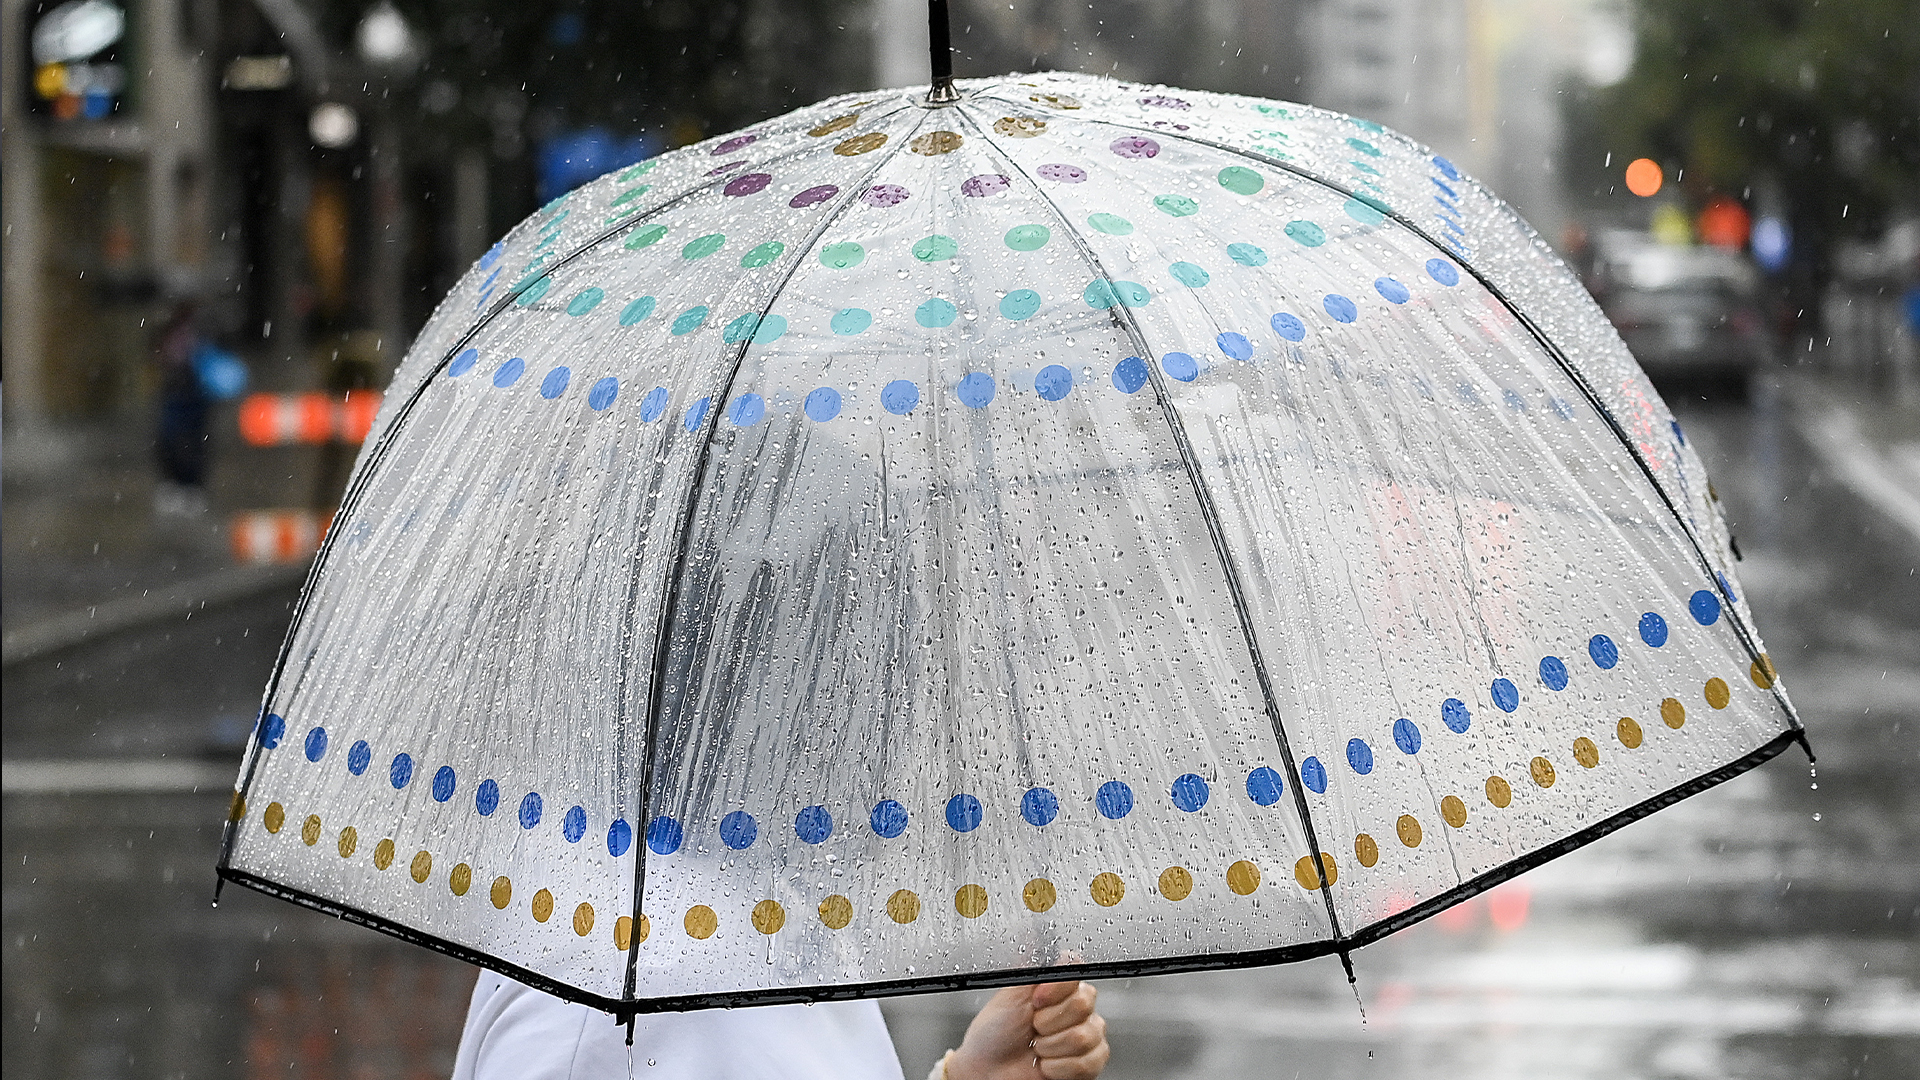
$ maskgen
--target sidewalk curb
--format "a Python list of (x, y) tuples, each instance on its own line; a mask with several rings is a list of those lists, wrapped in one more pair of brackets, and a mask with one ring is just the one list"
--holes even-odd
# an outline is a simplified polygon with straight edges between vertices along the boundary
[(303, 563), (236, 567), (135, 596), (121, 598), (54, 616), (5, 633), (0, 650), (0, 669), (126, 630), (220, 606), (302, 581), (309, 566)]

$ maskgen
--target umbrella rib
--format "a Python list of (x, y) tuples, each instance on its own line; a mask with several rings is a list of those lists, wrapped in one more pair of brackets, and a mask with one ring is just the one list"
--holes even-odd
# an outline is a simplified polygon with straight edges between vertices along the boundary
[[(641, 835), (636, 845), (632, 913), (635, 927), (641, 925), (645, 878), (647, 818), (652, 777), (655, 729), (660, 719), (670, 643), (669, 632), (680, 601), (704, 477), (725, 405), (755, 338), (749, 333), (738, 343), (725, 376), (717, 390), (691, 466), (686, 496), (681, 505), (673, 557), (666, 563), (669, 578), (655, 624), (639, 790), (635, 805)], [(819, 221), (783, 275), (771, 287), (758, 315), (763, 321), (816, 244), (858, 198), (869, 183), (898, 153), (931, 113), (925, 111), (881, 158), (874, 162)], [(622, 1000), (628, 1003), (635, 999), (638, 947), (628, 950)], [(634, 601), (638, 590), (641, 560), (637, 560), (628, 593), (628, 634), (632, 634)], [(625, 710), (628, 665), (633, 649), (623, 649), (621, 703)], [(622, 715), (618, 730), (625, 730), (627, 717)], [(625, 1021), (634, 1011), (628, 1008), (620, 1018)]]
[[(1241, 629), (1281, 758), (1290, 778), (1296, 811), (1300, 818), (1321, 893), (1330, 923), (1331, 942), (1348, 968), (1338, 914), (1331, 893), (1332, 881), (1320, 861), (1321, 847), (1306, 800), (1299, 770), (1290, 745), (1269, 671), (1262, 654), (1244, 586), (1235, 565), (1216, 506), (1200, 472), (1200, 464), (1166, 387), (1163, 375), (1151, 361), (1151, 348), (1127, 306), (1116, 301), (1108, 310), (1111, 317), (1143, 355), (1148, 377), (1184, 468), (1221, 569)], [(1027, 172), (986, 135), (986, 131), (962, 110), (956, 110), (993, 152), (1022, 177), (1060, 225), (1075, 250), (1099, 280), (1111, 280), (1097, 254), (1089, 247), (1071, 220)]]

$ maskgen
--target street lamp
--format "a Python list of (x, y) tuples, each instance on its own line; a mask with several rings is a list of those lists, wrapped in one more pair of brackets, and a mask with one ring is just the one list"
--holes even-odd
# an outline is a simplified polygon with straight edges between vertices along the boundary
[(382, 0), (363, 16), (356, 29), (356, 50), (360, 58), (369, 65), (395, 74), (412, 69), (419, 61), (419, 47), (411, 28), (403, 16), (389, 0)]

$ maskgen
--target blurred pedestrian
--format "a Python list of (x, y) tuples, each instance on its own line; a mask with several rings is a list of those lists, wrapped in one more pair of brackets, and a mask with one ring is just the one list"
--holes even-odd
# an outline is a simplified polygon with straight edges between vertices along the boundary
[[(623, 1027), (589, 1006), (571, 1004), (492, 972), (483, 972), (477, 982), (453, 1072), (453, 1080), (598, 1080), (639, 1076), (659, 1080), (898, 1080), (903, 1075), (881, 1013), (873, 1000), (654, 1014), (636, 1017), (631, 1047)], [(1095, 1010), (1096, 989), (1086, 982), (1061, 982), (1003, 989), (989, 999), (971, 1023), (961, 1043), (935, 1065), (927, 1080), (1096, 1080), (1109, 1056), (1104, 1020)]]
[(209, 453), (209, 419), (213, 401), (234, 398), (244, 391), (248, 380), (247, 368), (237, 357), (208, 340), (199, 330), (197, 305), (191, 300), (180, 301), (157, 335), (155, 349), (159, 387), (155, 448), (162, 479), (154, 491), (155, 508), (158, 513), (197, 517), (207, 511), (206, 481)]

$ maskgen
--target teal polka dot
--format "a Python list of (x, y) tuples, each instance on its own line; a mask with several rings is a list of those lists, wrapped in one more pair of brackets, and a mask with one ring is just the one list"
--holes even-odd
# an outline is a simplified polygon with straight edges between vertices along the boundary
[(528, 307), (539, 301), (551, 287), (552, 281), (551, 276), (543, 276), (537, 280), (527, 285), (520, 293), (516, 301), (520, 306)]
[(1084, 290), (1083, 297), (1089, 306), (1099, 309), (1108, 309), (1118, 304), (1128, 307), (1141, 307), (1150, 301), (1150, 292), (1138, 283), (1123, 281), (1110, 281), (1106, 279), (1094, 279)]
[(784, 251), (785, 246), (783, 242), (769, 241), (753, 248), (742, 257), (740, 264), (743, 268), (757, 268), (775, 261)]
[(1230, 244), (1227, 249), (1230, 258), (1236, 263), (1243, 266), (1254, 267), (1265, 265), (1268, 261), (1268, 257), (1265, 251), (1256, 245), (1242, 242)]
[(1173, 194), (1156, 196), (1153, 201), (1154, 205), (1163, 212), (1171, 216), (1179, 217), (1190, 216), (1197, 212), (1199, 206), (1193, 199)]
[(941, 298), (934, 298), (926, 301), (917, 308), (915, 315), (917, 323), (923, 327), (931, 329), (943, 328), (952, 324), (958, 316), (958, 309), (951, 303)]
[(1326, 232), (1318, 225), (1310, 221), (1296, 220), (1289, 223), (1284, 230), (1287, 236), (1303, 246), (1310, 247), (1318, 247), (1326, 242)]
[(1358, 117), (1350, 117), (1351, 122), (1362, 129), (1374, 133), (1383, 133), (1386, 129), (1380, 124), (1374, 121)]
[(709, 308), (705, 306), (696, 306), (681, 313), (673, 322), (671, 328), (671, 333), (676, 336), (681, 336), (692, 332), (702, 326), (709, 314)]
[(863, 332), (871, 326), (874, 316), (868, 311), (854, 306), (837, 312), (830, 320), (830, 328), (833, 333), (840, 335), (855, 335)]
[(738, 317), (727, 325), (723, 332), (723, 339), (728, 343), (737, 343), (750, 338), (754, 343), (763, 344), (776, 340), (785, 333), (788, 325), (784, 317), (777, 315), (762, 316), (757, 313), (749, 313)]
[(619, 317), (619, 325), (623, 327), (629, 327), (642, 321), (652, 314), (656, 306), (656, 299), (651, 296), (643, 296), (632, 301), (624, 307)]
[(690, 260), (706, 257), (717, 251), (724, 245), (726, 238), (724, 234), (714, 233), (695, 238), (682, 247), (682, 257)]
[(1131, 222), (1124, 218), (1110, 213), (1094, 213), (1087, 219), (1090, 226), (1098, 231), (1109, 235), (1122, 236), (1132, 234), (1134, 227)]
[(653, 224), (637, 230), (628, 238), (624, 245), (627, 250), (636, 250), (649, 246), (664, 237), (668, 231), (666, 226), (662, 224)]
[(1039, 308), (1042, 299), (1036, 291), (1029, 289), (1021, 289), (1009, 293), (1000, 302), (1000, 312), (1004, 317), (1014, 320), (1023, 320), (1033, 315)]
[(945, 261), (954, 258), (958, 251), (957, 241), (952, 237), (940, 234), (932, 234), (914, 243), (912, 251), (915, 258), (923, 262)]
[(1038, 224), (1024, 224), (1014, 227), (1005, 234), (1005, 243), (1009, 248), (1019, 251), (1034, 251), (1046, 245), (1050, 238), (1050, 231), (1046, 226)]
[(1206, 270), (1195, 264), (1183, 261), (1174, 263), (1170, 268), (1171, 272), (1175, 278), (1183, 284), (1195, 288), (1203, 287), (1210, 282), (1210, 276)]
[(1350, 137), (1346, 140), (1346, 144), (1355, 150), (1372, 157), (1378, 157), (1383, 153), (1379, 148), (1364, 140)]
[(1228, 190), (1241, 195), (1252, 195), (1264, 188), (1264, 178), (1255, 170), (1241, 166), (1230, 166), (1221, 170), (1218, 175), (1219, 184)]
[(617, 196), (610, 204), (610, 208), (620, 207), (640, 197), (650, 190), (650, 185), (640, 185)]
[(864, 260), (866, 252), (862, 245), (851, 241), (827, 245), (821, 251), (819, 258), (822, 264), (833, 269), (849, 269), (860, 265)]
[(1385, 219), (1385, 215), (1380, 207), (1363, 197), (1355, 197), (1345, 202), (1344, 209), (1349, 217), (1363, 225), (1372, 226), (1381, 224)]
[(652, 170), (658, 163), (657, 159), (639, 163), (625, 170), (616, 178), (617, 182), (624, 183), (636, 178)]
[(567, 314), (577, 317), (587, 314), (600, 304), (604, 297), (604, 291), (597, 287), (589, 287), (574, 296), (567, 305)]

